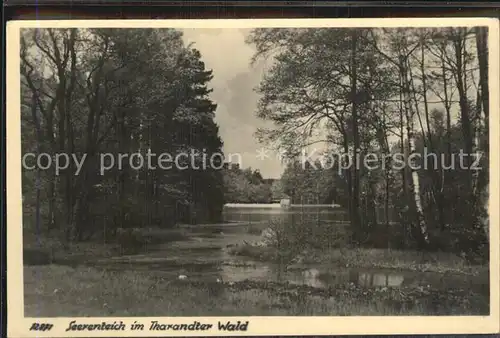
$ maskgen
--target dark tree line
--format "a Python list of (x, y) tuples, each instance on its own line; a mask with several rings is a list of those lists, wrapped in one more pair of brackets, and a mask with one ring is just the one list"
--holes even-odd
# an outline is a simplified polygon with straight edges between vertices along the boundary
[(79, 158), (86, 157), (80, 172), (76, 176), (77, 166), (73, 163), (58, 173), (53, 166), (46, 170), (23, 170), (24, 224), (29, 228), (59, 234), (68, 242), (86, 240), (99, 233), (109, 238), (118, 228), (137, 227), (170, 226), (178, 222), (220, 222), (224, 199), (222, 174), (217, 165), (208, 165), (206, 170), (172, 168), (151, 170), (145, 165), (136, 170), (125, 161), (121, 169), (117, 164), (100, 175), (100, 154), (107, 153), (117, 158), (119, 154), (167, 154), (192, 153), (198, 166), (213, 154), (221, 153), (222, 144), (214, 118), (215, 105), (208, 96), (212, 72), (206, 69), (199, 52), (190, 46), (184, 46), (181, 32), (171, 29), (24, 29), (21, 36), (22, 152), (75, 154)]
[(225, 201), (229, 203), (270, 203), (279, 198), (272, 188), (273, 184), (272, 180), (266, 179), (263, 178), (259, 170), (252, 170), (251, 168), (241, 169), (237, 166), (228, 166), (224, 171), (224, 183)]
[[(292, 163), (297, 161), (301, 150), (320, 144), (330, 153), (360, 154), (361, 158), (370, 154), (402, 154), (406, 163), (423, 163), (412, 155), (426, 151), (437, 154), (438, 160), (430, 159), (427, 168), (414, 169), (409, 166), (397, 167), (390, 156), (385, 157), (383, 166), (372, 169), (351, 167), (340, 172), (331, 169), (331, 182), (343, 192), (342, 204), (349, 210), (353, 242), (368, 245), (381, 240), (387, 242), (393, 233), (401, 232), (405, 247), (456, 250), (470, 257), (487, 255), (488, 226), (488, 125), (489, 111), (487, 30), (482, 27), (473, 28), (459, 27), (436, 29), (393, 28), (389, 29), (255, 29), (247, 40), (257, 48), (255, 61), (268, 56), (274, 61), (257, 90), (261, 95), (257, 113), (260, 118), (273, 122), (275, 127), (259, 131), (260, 140), (285, 150)], [(465, 159), (465, 168), (460, 168), (458, 156), (452, 155), (461, 151), (468, 154), (482, 153), (481, 170), (470, 170), (472, 156)], [(380, 208), (388, 216), (393, 209), (396, 216), (381, 223), (375, 215)], [(449, 170), (449, 163), (454, 163), (454, 168)]]

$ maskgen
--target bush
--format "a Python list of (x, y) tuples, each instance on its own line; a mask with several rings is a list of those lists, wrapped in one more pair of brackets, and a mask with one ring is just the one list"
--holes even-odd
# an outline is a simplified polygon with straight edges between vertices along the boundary
[(124, 253), (134, 253), (138, 252), (147, 244), (140, 232), (138, 228), (123, 229), (121, 228), (117, 230), (116, 237), (117, 242), (120, 247)]
[(34, 265), (46, 265), (51, 264), (53, 260), (52, 257), (51, 253), (45, 250), (41, 249), (34, 249), (26, 248), (24, 249), (23, 250), (23, 265), (29, 266)]
[(278, 257), (278, 252), (276, 248), (272, 247), (259, 246), (254, 244), (245, 243), (240, 245), (231, 246), (227, 248), (227, 252), (232, 255), (238, 256), (242, 256), (252, 258), (259, 261), (276, 261)]

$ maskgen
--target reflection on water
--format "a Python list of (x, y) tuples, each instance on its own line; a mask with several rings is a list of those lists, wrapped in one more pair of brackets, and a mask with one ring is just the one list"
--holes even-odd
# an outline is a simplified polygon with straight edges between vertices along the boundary
[(227, 282), (238, 282), (246, 280), (265, 282), (285, 282), (298, 285), (306, 285), (319, 288), (324, 288), (328, 286), (325, 282), (318, 278), (321, 272), (317, 269), (310, 269), (303, 271), (284, 271), (280, 267), (276, 266), (261, 264), (254, 265), (243, 267), (238, 267), (227, 265), (222, 267), (221, 271), (219, 273), (222, 279)]
[[(113, 269), (141, 271), (158, 274), (170, 278), (175, 278), (182, 273), (192, 280), (213, 281), (220, 279), (226, 282), (238, 282), (248, 280), (264, 282), (284, 282), (299, 285), (304, 285), (320, 288), (328, 288), (344, 284), (354, 284), (364, 288), (379, 287), (401, 287), (418, 288), (424, 286), (430, 286), (437, 289), (447, 289), (452, 288), (488, 290), (488, 276), (482, 276), (478, 277), (448, 274), (414, 272), (383, 269), (350, 269), (325, 264), (321, 265), (315, 264), (297, 266), (293, 269), (271, 263), (257, 262), (243, 256), (232, 256), (225, 250), (226, 246), (246, 242), (252, 242), (258, 239), (259, 235), (250, 234), (245, 229), (247, 223), (213, 226), (197, 227), (193, 229), (193, 237), (188, 240), (162, 244), (148, 247), (148, 253), (139, 255), (123, 256), (100, 262), (103, 267)], [(236, 214), (255, 219), (269, 219), (271, 213), (233, 213), (226, 210), (225, 214), (226, 220), (233, 221)], [(330, 209), (324, 212), (323, 216), (332, 220), (338, 219), (338, 215)], [(273, 209), (276, 215), (293, 215), (293, 213)]]
[(480, 292), (488, 292), (488, 276), (469, 276), (428, 272), (419, 272), (378, 269), (352, 269), (326, 265), (290, 270), (276, 264), (251, 261), (241, 257), (227, 257), (221, 249), (217, 254), (204, 257), (193, 257), (183, 256), (179, 251), (178, 256), (162, 257), (129, 256), (125, 259), (117, 259), (113, 261), (108, 261), (103, 265), (112, 269), (127, 269), (175, 277), (179, 274), (185, 274), (191, 280), (213, 281), (220, 279), (226, 282), (239, 282), (247, 280), (262, 282), (278, 282), (309, 286), (319, 288), (329, 288), (338, 285), (354, 284), (365, 288), (388, 287), (406, 287), (410, 288), (429, 287), (443, 290), (455, 288), (474, 290)]
[(213, 281), (220, 279), (225, 282), (239, 282), (247, 280), (262, 282), (278, 282), (299, 285), (305, 285), (318, 288), (329, 288), (338, 285), (354, 284), (364, 288), (397, 287), (413, 288), (428, 287), (443, 290), (455, 288), (474, 290), (480, 292), (486, 291), (488, 283), (487, 276), (469, 276), (428, 272), (418, 272), (381, 269), (353, 269), (327, 265), (305, 266), (301, 269), (290, 270), (276, 264), (251, 261), (243, 257), (235, 257), (227, 255), (223, 250), (214, 251), (210, 250), (210, 255), (203, 257), (188, 254), (184, 255), (180, 251), (175, 255), (160, 257), (161, 251), (152, 256), (143, 255), (133, 256), (106, 262), (105, 267), (116, 269), (128, 269), (174, 277), (180, 274), (186, 274), (190, 280)]
[(365, 288), (388, 287), (407, 287), (411, 288), (430, 287), (443, 290), (452, 288), (471, 289), (478, 291), (482, 291), (487, 284), (487, 277), (480, 277), (457, 275), (444, 275), (439, 273), (427, 272), (396, 271), (392, 270), (376, 269), (352, 269), (327, 266), (288, 271), (284, 270), (277, 266), (260, 264), (247, 267), (224, 266), (219, 273), (223, 280), (236, 282), (246, 280), (262, 281), (285, 282), (298, 285), (306, 285), (318, 288), (328, 288), (337, 285), (354, 284)]
[(278, 219), (290, 220), (299, 216), (304, 217), (307, 219), (313, 219), (326, 222), (331, 221), (347, 221), (347, 215), (345, 211), (339, 208), (334, 208), (331, 206), (305, 206), (295, 205), (288, 209), (282, 208), (278, 205), (277, 207), (270, 207), (273, 205), (264, 205), (260, 207), (256, 205), (252, 205), (251, 207), (237, 206), (226, 206), (223, 211), (223, 217), (225, 222), (248, 222), (252, 223), (257, 222), (261, 222)]
[[(487, 277), (480, 281), (472, 277), (467, 277), (460, 275), (445, 275), (437, 273), (427, 273), (407, 272), (379, 269), (346, 269), (328, 266), (308, 266), (301, 270), (287, 270), (281, 266), (258, 263), (246, 268), (230, 266), (225, 266), (218, 272), (225, 281), (239, 281), (247, 279), (253, 280), (287, 282), (295, 284), (302, 284), (320, 288), (325, 288), (340, 284), (352, 283), (361, 287), (418, 287), (431, 285), (435, 288), (443, 289), (450, 288), (469, 288), (483, 284), (487, 285)], [(223, 213), (225, 221), (230, 222), (238, 221), (248, 223), (264, 223), (269, 220), (278, 219), (283, 219), (287, 223), (296, 220), (301, 224), (314, 221), (341, 223), (346, 221), (346, 215), (343, 210), (329, 206), (311, 206), (307, 207), (295, 206), (289, 209), (277, 207), (251, 205), (253, 206), (226, 206)], [(245, 257), (237, 257), (244, 262)]]
[(367, 287), (397, 287), (402, 285), (404, 278), (402, 275), (389, 274), (379, 273), (359, 273), (358, 276), (358, 281), (357, 281), (360, 286)]

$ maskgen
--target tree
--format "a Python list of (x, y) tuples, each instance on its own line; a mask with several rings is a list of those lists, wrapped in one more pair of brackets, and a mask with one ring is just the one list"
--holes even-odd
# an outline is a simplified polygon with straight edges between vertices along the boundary
[[(53, 169), (44, 177), (45, 182), (48, 227), (56, 229), (65, 234), (66, 241), (79, 241), (87, 239), (97, 233), (113, 235), (115, 228), (166, 225), (177, 222), (184, 211), (194, 206), (202, 209), (200, 221), (219, 221), (221, 216), (223, 201), (222, 174), (218, 168), (222, 161), (222, 145), (214, 119), (215, 104), (210, 100), (208, 85), (212, 76), (210, 71), (206, 70), (199, 52), (190, 46), (185, 46), (180, 32), (173, 29), (27, 29), (22, 32), (21, 49), (22, 96), (27, 106), (32, 106), (31, 97), (39, 114), (23, 115), (23, 119), (33, 120), (32, 126), (43, 134), (42, 146), (45, 152), (73, 154), (86, 157), (80, 172), (72, 163), (58, 175)], [(143, 165), (138, 169), (116, 163), (112, 168), (102, 172), (101, 154), (111, 154), (116, 159), (121, 155), (140, 154), (144, 157), (147, 153), (175, 155), (190, 150), (207, 156), (200, 157), (207, 170), (150, 169)], [(215, 153), (220, 159), (209, 162)], [(24, 195), (32, 194), (25, 185)], [(34, 128), (25, 123), (23, 128)], [(31, 145), (37, 139), (29, 138)]]
[(272, 200), (275, 201), (276, 201), (287, 198), (287, 195), (285, 194), (282, 180), (278, 179), (279, 180), (274, 180), (272, 184), (271, 183), (271, 188)]
[[(258, 91), (261, 95), (257, 114), (260, 118), (272, 121), (276, 128), (261, 130), (259, 134), (261, 141), (276, 144), (292, 157), (297, 155), (301, 150), (318, 143), (327, 143), (332, 151), (341, 150), (344, 154), (367, 153), (366, 146), (370, 144), (371, 130), (361, 127), (371, 122), (369, 118), (372, 104), (376, 99), (382, 99), (390, 95), (392, 83), (386, 80), (386, 67), (375, 49), (364, 43), (369, 37), (370, 29), (287, 29), (277, 30), (255, 29), (249, 39), (249, 43), (255, 44), (257, 48), (256, 57), (267, 54), (274, 56), (275, 63), (266, 75)], [(342, 177), (346, 180), (348, 197), (348, 208), (355, 240), (361, 241), (366, 224), (362, 223), (360, 204), (362, 173), (353, 166), (345, 166)], [(360, 45), (363, 45), (363, 52), (357, 52)], [(326, 129), (326, 133), (315, 132)]]
[(234, 168), (224, 170), (224, 176), (225, 198), (226, 202), (233, 203), (271, 203), (272, 199), (271, 184), (265, 182), (262, 176), (258, 170), (253, 170), (249, 168), (244, 169)]
[[(457, 169), (456, 154), (463, 150), (467, 153), (488, 150), (487, 137), (480, 138), (480, 132), (487, 123), (488, 110), (483, 108), (488, 97), (486, 90), (487, 49), (484, 29), (455, 28), (431, 29), (381, 29), (302, 28), (298, 29), (255, 29), (247, 40), (257, 48), (255, 59), (265, 56), (272, 62), (257, 91), (261, 96), (257, 112), (259, 117), (272, 123), (272, 127), (259, 131), (260, 141), (284, 149), (293, 163), (301, 152), (321, 143), (327, 154), (341, 153), (359, 157), (361, 161), (369, 155), (379, 155), (379, 165), (374, 168), (346, 166), (348, 157), (339, 160), (344, 167), (330, 173), (334, 179), (337, 172), (340, 182), (336, 187), (344, 188), (354, 241), (367, 245), (382, 233), (403, 233), (405, 246), (429, 250), (437, 248), (464, 251), (481, 247), (483, 242), (477, 224), (484, 224), (484, 210), (473, 206), (484, 205), (487, 171), (473, 172), (468, 168)], [(306, 195), (300, 183), (312, 185), (320, 178), (307, 175), (307, 168), (299, 169), (300, 164), (289, 164), (282, 178), (284, 190), (294, 201)], [(427, 167), (416, 168), (424, 163), (423, 156), (428, 151), (437, 157), (428, 159)], [(385, 227), (378, 225), (380, 205), (384, 211)], [(453, 171), (439, 160), (440, 156), (453, 164)]]

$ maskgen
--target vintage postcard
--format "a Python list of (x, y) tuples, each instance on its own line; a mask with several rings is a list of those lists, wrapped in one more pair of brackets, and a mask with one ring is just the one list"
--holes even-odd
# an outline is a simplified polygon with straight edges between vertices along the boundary
[(499, 332), (499, 37), (498, 20), (485, 18), (400, 19), (162, 20), (16, 21), (7, 23), (7, 195), (8, 331), (10, 337), (175, 336), (486, 333)]

